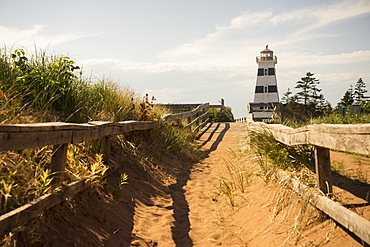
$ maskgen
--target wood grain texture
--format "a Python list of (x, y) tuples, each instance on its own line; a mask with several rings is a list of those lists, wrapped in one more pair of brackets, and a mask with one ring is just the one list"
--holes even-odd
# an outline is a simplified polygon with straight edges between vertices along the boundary
[(266, 130), (270, 131), (276, 140), (287, 145), (294, 145), (311, 144), (317, 146), (349, 152), (352, 152), (361, 154), (370, 155), (370, 124), (328, 124), (310, 125), (295, 129), (283, 125), (275, 124), (269, 124), (254, 122), (249, 122), (248, 126), (252, 129)]
[(309, 203), (323, 212), (339, 223), (357, 236), (368, 244), (370, 244), (370, 222), (357, 214), (344, 207), (338, 203), (331, 200), (327, 197), (322, 195), (316, 190), (308, 187), (298, 180), (290, 176), (284, 171), (280, 170), (277, 174), (278, 178), (282, 181), (286, 181), (283, 183), (288, 186), (303, 197), (308, 199)]
[(201, 115), (197, 117), (187, 125), (183, 128), (185, 129), (188, 128), (199, 121), (199, 120), (203, 119), (207, 117), (209, 113), (209, 111), (206, 112)]
[(209, 107), (209, 103), (205, 103), (200, 105), (195, 109), (194, 110), (181, 113), (175, 114), (167, 114), (162, 117), (164, 121), (173, 121), (175, 120), (188, 118), (197, 114), (200, 110), (204, 109), (208, 109)]
[(111, 154), (111, 136), (109, 135), (105, 136), (103, 136), (100, 140), (101, 144), (100, 147), (100, 151), (103, 155), (103, 160), (106, 165), (109, 165), (109, 162)]
[(57, 145), (66, 143), (70, 143), (74, 144), (90, 140), (98, 139), (108, 135), (124, 134), (132, 131), (150, 129), (154, 128), (156, 121), (126, 121), (117, 123), (109, 122), (93, 122), (82, 124), (56, 123), (25, 124), (9, 125), (0, 125), (0, 151), (18, 150), (42, 147), (50, 145)]
[(63, 188), (57, 191), (50, 194), (47, 194), (31, 202), (12, 211), (7, 213), (0, 216), (0, 235), (2, 236), (6, 234), (16, 227), (22, 225), (31, 219), (36, 217), (44, 211), (58, 204), (67, 198), (73, 197), (76, 194), (84, 189), (89, 185), (85, 183), (86, 182), (82, 180), (80, 181), (73, 182), (67, 185)]
[(53, 149), (53, 153), (51, 159), (51, 173), (53, 177), (53, 184), (59, 184), (64, 180), (66, 163), (67, 161), (67, 157), (68, 143), (64, 143), (66, 144), (54, 145)]
[(218, 108), (222, 110), (227, 114), (229, 115), (229, 117), (233, 118), (233, 114), (223, 105), (210, 105), (209, 108)]
[(204, 122), (197, 126), (196, 127), (192, 132), (193, 133), (197, 133), (199, 130), (200, 129), (206, 125), (210, 120), (208, 117), (208, 114), (207, 117), (204, 121)]
[(332, 175), (330, 159), (330, 149), (317, 146), (315, 146), (315, 160), (316, 178), (316, 182), (318, 189), (319, 189), (325, 194), (331, 194), (333, 193), (332, 184)]

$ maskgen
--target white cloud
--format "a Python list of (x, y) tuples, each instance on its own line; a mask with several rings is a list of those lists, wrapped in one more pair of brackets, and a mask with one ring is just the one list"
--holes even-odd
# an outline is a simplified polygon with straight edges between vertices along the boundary
[(349, 64), (370, 63), (370, 50), (359, 50), (361, 51), (356, 51), (349, 53), (345, 53), (330, 55), (323, 55), (309, 54), (307, 53), (303, 54), (291, 53), (287, 53), (281, 54), (280, 59), (284, 67), (287, 68), (301, 67), (303, 66), (308, 68), (312, 66), (324, 65), (328, 65)]
[(294, 21), (305, 22), (310, 23), (305, 27), (300, 29), (292, 35), (297, 36), (307, 34), (313, 31), (339, 22), (358, 17), (362, 15), (370, 13), (370, 5), (368, 0), (359, 0), (357, 1), (345, 1), (332, 5), (325, 5), (317, 6), (305, 9), (298, 10), (293, 12), (281, 15), (274, 17), (274, 23), (276, 24)]
[[(131, 61), (120, 59), (90, 59), (78, 62), (84, 64), (84, 70), (92, 68), (94, 74), (102, 72), (121, 77), (154, 96), (161, 102), (185, 103), (196, 100), (213, 100), (222, 97), (233, 106), (242, 105), (243, 111), (245, 103), (253, 98), (253, 94), (256, 77), (256, 68), (255, 57), (266, 44), (270, 44), (270, 48), (276, 51), (278, 58), (277, 73), (281, 96), (287, 87), (294, 88), (294, 83), (302, 77), (306, 71), (312, 69), (315, 74), (322, 82), (322, 86), (328, 88), (324, 95), (331, 93), (334, 101), (340, 96), (345, 89), (359, 77), (369, 80), (370, 72), (365, 74), (366, 67), (370, 62), (370, 51), (363, 47), (352, 46), (351, 42), (342, 42), (349, 45), (343, 50), (337, 47), (336, 51), (330, 50), (331, 46), (326, 43), (329, 37), (334, 42), (333, 36), (345, 40), (347, 30), (330, 29), (336, 24), (370, 14), (370, 7), (369, 0), (362, 0), (342, 1), (334, 0), (331, 5), (325, 4), (279, 13), (272, 9), (256, 12), (249, 10), (243, 12), (223, 25), (215, 26), (213, 31), (196, 40), (182, 40), (180, 45), (159, 53), (159, 62)], [(51, 46), (76, 40), (85, 37), (98, 35), (101, 33), (63, 33), (55, 35), (47, 35), (48, 27), (44, 25), (35, 25), (27, 29), (19, 29), (0, 26), (0, 41), (10, 46), (27, 44), (32, 47), (35, 43), (40, 47)], [(103, 52), (94, 50), (91, 57), (95, 58)], [(127, 44), (122, 40), (122, 46)], [(329, 87), (335, 88), (330, 91)], [(117, 52), (114, 57), (118, 57)]]
[(1, 39), (0, 42), (6, 45), (7, 47), (20, 46), (27, 48), (29, 48), (35, 45), (42, 48), (52, 45), (58, 45), (64, 43), (73, 41), (81, 38), (94, 36), (102, 34), (100, 33), (64, 33), (56, 35), (51, 35), (45, 34), (45, 30), (47, 26), (43, 25), (35, 24), (32, 28), (26, 29), (22, 29), (0, 26), (0, 35)]
[(210, 72), (223, 71), (229, 72), (234, 75), (240, 73), (240, 70), (244, 70), (244, 67), (226, 66), (219, 66), (203, 64), (179, 63), (147, 63), (139, 62), (117, 59), (88, 59), (80, 62), (86, 67), (104, 67), (118, 70), (123, 71), (140, 71), (150, 73), (162, 73), (174, 71), (191, 72)]
[[(321, 79), (319, 80), (326, 83), (324, 84), (330, 85), (334, 85), (339, 83), (337, 82), (343, 82), (341, 81), (347, 82), (352, 80), (354, 76), (353, 74), (349, 72), (344, 72), (346, 73), (337, 73), (323, 74), (319, 74), (315, 75), (315, 77)], [(354, 81), (353, 84), (355, 83)], [(350, 83), (348, 86), (349, 87)]]
[(273, 12), (272, 14), (271, 10), (267, 10), (267, 11), (251, 13), (249, 12), (244, 12), (240, 15), (236, 17), (235, 17), (231, 20), (229, 25), (223, 26), (216, 26), (217, 32), (217, 33), (224, 32), (228, 30), (236, 29), (243, 30), (248, 30), (265, 22), (273, 17)]
[(24, 30), (2, 26), (0, 26), (0, 32), (1, 42), (8, 46), (12, 46), (18, 44), (26, 39), (30, 39), (28, 38), (33, 37), (36, 35), (45, 28), (44, 27), (43, 25), (35, 25), (30, 29)]
[[(187, 96), (191, 93), (189, 89), (174, 87), (166, 87), (168, 88), (163, 88), (156, 90), (147, 90), (144, 92), (149, 94), (149, 96), (153, 96), (157, 99), (155, 103), (164, 103), (162, 104), (171, 103), (180, 103), (185, 102), (184, 99)], [(181, 100), (179, 97), (180, 94), (183, 98)]]
[(160, 56), (170, 61), (174, 61), (186, 63), (211, 64), (217, 66), (227, 65), (234, 66), (239, 66), (246, 62), (242, 57), (253, 57), (260, 50), (262, 45), (269, 41), (274, 43), (274, 47), (287, 47), (292, 44), (308, 40), (338, 37), (343, 34), (324, 33), (320, 33), (321, 28), (343, 21), (370, 13), (370, 5), (368, 0), (362, 0), (358, 1), (345, 1), (329, 5), (322, 5), (295, 10), (277, 15), (270, 10), (252, 13), (247, 11), (235, 17), (226, 25), (215, 26), (215, 32), (205, 35), (205, 37), (174, 48), (161, 53)]

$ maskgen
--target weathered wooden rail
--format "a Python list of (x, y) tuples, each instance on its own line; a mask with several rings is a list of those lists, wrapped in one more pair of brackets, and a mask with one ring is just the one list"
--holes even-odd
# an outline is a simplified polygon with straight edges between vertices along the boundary
[[(216, 108), (220, 109), (230, 116), (233, 120), (233, 116), (232, 113), (228, 111), (228, 110), (223, 104), (219, 105), (210, 105), (207, 103), (205, 104), (163, 104), (161, 105), (165, 107), (171, 109), (175, 111), (179, 111), (181, 113), (175, 114), (170, 114), (173, 116), (169, 118), (176, 119), (183, 114), (193, 114), (202, 110), (208, 109), (211, 108)], [(188, 116), (184, 116), (184, 118), (187, 118), (189, 115)], [(189, 109), (195, 109), (190, 111)], [(185, 112), (182, 111), (186, 110), (185, 111)]]
[[(332, 181), (330, 159), (330, 149), (352, 152), (361, 154), (370, 155), (370, 124), (326, 124), (310, 125), (295, 129), (279, 124), (268, 124), (252, 121), (248, 123), (248, 127), (255, 130), (269, 131), (277, 141), (290, 146), (299, 145), (315, 145), (315, 166), (317, 178), (316, 185), (325, 194), (332, 194)], [(317, 192), (313, 192), (306, 186), (294, 179), (290, 178), (281, 171), (280, 176), (290, 180), (293, 185), (293, 190), (309, 198), (309, 202), (356, 235), (368, 244), (370, 244), (370, 222), (337, 203)]]
[[(79, 124), (58, 122), (5, 125), (0, 125), (0, 151), (10, 151), (34, 148), (40, 148), (46, 146), (53, 146), (53, 152), (51, 160), (51, 171), (55, 176), (52, 182), (59, 184), (64, 180), (64, 176), (67, 156), (68, 144), (75, 144), (91, 140), (100, 139), (101, 149), (105, 162), (109, 162), (110, 152), (110, 137), (114, 135), (120, 135), (136, 131), (149, 130), (154, 128), (158, 121), (135, 121), (113, 122), (100, 122), (96, 121), (87, 123)], [(71, 183), (49, 194), (47, 194), (27, 204), (0, 216), (0, 236), (6, 234), (14, 228), (24, 224), (29, 220), (36, 217), (44, 211), (58, 204), (64, 200), (73, 196), (89, 186), (85, 180), (79, 180)], [(170, 114), (163, 116), (163, 120), (168, 122), (183, 119), (188, 119), (188, 124), (183, 128), (189, 128), (194, 125), (193, 133), (197, 131), (208, 122), (209, 108), (219, 108), (228, 110), (223, 106), (205, 104), (197, 104), (194, 110), (177, 114)]]

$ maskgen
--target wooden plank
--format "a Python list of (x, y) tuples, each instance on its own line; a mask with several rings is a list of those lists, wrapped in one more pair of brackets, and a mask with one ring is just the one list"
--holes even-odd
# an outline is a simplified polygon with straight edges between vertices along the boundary
[(0, 125), (0, 132), (24, 132), (43, 131), (59, 131), (77, 129), (81, 129), (85, 128), (83, 124), (70, 123), (58, 122), (48, 122), (46, 123), (36, 123), (20, 124), (4, 125)]
[(230, 112), (229, 111), (225, 106), (221, 104), (222, 105), (210, 105), (209, 108), (218, 108), (222, 110), (228, 114), (231, 118), (234, 118), (233, 114)]
[(122, 121), (124, 122), (120, 122), (116, 123), (115, 130), (117, 130), (112, 133), (115, 134), (119, 134), (128, 133), (132, 131), (146, 130), (153, 129), (157, 123), (155, 122), (157, 121)]
[[(137, 130), (153, 129), (157, 123), (156, 121), (126, 121), (117, 123), (97, 122), (86, 124), (53, 124), (49, 125), (49, 123), (45, 124), (8, 126), (2, 129), (4, 133), (0, 133), (0, 150), (16, 150), (26, 148), (42, 147), (44, 144), (51, 145), (55, 144), (54, 151), (52, 158), (52, 172), (59, 174), (54, 178), (55, 182), (60, 182), (62, 178), (60, 171), (64, 171), (66, 162), (66, 156), (68, 145), (68, 141), (72, 142), (77, 142), (82, 140), (95, 139), (105, 136), (111, 133), (120, 134)], [(0, 216), (0, 234), (5, 235), (14, 228), (23, 224), (29, 220), (37, 216), (45, 210), (54, 206), (69, 197), (73, 196), (87, 187), (84, 181), (77, 181), (68, 185), (62, 190), (49, 194), (43, 196), (30, 203), (10, 212)], [(105, 137), (104, 145), (106, 154), (109, 145), (109, 137)], [(19, 147), (14, 145), (10, 149), (5, 146), (11, 143), (17, 142), (21, 143)], [(1, 134), (6, 137), (1, 140)], [(31, 135), (34, 139), (29, 140)], [(22, 146), (22, 142), (27, 144)]]
[(297, 145), (310, 144), (323, 147), (362, 154), (370, 155), (370, 124), (350, 124), (336, 125), (330, 124), (310, 125), (294, 129), (286, 126), (273, 124), (268, 124), (256, 122), (248, 122), (248, 127), (252, 129), (267, 130), (271, 132), (275, 138), (277, 140), (287, 145)]
[(209, 108), (216, 108), (220, 109), (224, 106), (220, 105), (210, 105)]
[(103, 155), (103, 160), (105, 164), (109, 164), (109, 162), (111, 154), (111, 136), (108, 135), (101, 138), (101, 144), (100, 151)]
[[(295, 129), (273, 125), (268, 125), (260, 123), (248, 122), (248, 128), (260, 130), (269, 129), (275, 138), (288, 145), (311, 144), (317, 145), (315, 154), (316, 158), (316, 168), (318, 176), (318, 182), (320, 189), (326, 193), (332, 193), (331, 182), (330, 157), (329, 148), (333, 148), (358, 153), (369, 154), (369, 149), (370, 142), (369, 138), (370, 132), (370, 124), (352, 125), (313, 125)], [(297, 180), (286, 175), (284, 171), (277, 172), (285, 180), (290, 180), (292, 185), (292, 189), (300, 194), (304, 197), (308, 196), (311, 204), (322, 211), (333, 219), (352, 232), (357, 236), (368, 244), (370, 244), (370, 222), (353, 212), (326, 197), (321, 195), (317, 192), (313, 192), (306, 186)]]
[(209, 108), (209, 103), (205, 103), (205, 104), (200, 105), (195, 109), (191, 111), (181, 113), (177, 114), (167, 114), (161, 117), (166, 121), (172, 121), (180, 119), (188, 118), (197, 114), (200, 110)]
[(66, 161), (67, 161), (67, 157), (68, 143), (64, 143), (66, 144), (55, 145), (53, 148), (53, 154), (51, 158), (51, 173), (53, 176), (53, 181), (51, 181), (55, 184), (60, 184), (64, 180)]
[(132, 131), (150, 129), (154, 128), (156, 123), (152, 121), (127, 121), (116, 123), (102, 122), (95, 122), (84, 124), (49, 123), (49, 125), (45, 123), (41, 124), (19, 125), (0, 126), (0, 151), (19, 150), (30, 148), (36, 148), (51, 145), (57, 145), (67, 143), (77, 143), (89, 140), (98, 139), (106, 135), (121, 134)]
[[(72, 138), (70, 142), (71, 143), (76, 144), (82, 142), (101, 138), (104, 136), (109, 135), (113, 132), (115, 124), (116, 123), (99, 121), (95, 121), (93, 122), (86, 123), (84, 124), (80, 124), (81, 128), (82, 129), (77, 129), (72, 131)], [(84, 128), (81, 127), (86, 127)]]
[(331, 194), (333, 193), (332, 186), (332, 174), (330, 160), (330, 151), (328, 148), (318, 147), (320, 146), (315, 146), (315, 159), (316, 179), (316, 183), (318, 188), (325, 194)]
[(209, 118), (206, 119), (206, 120), (195, 128), (192, 133), (196, 133), (196, 132), (200, 130), (198, 129), (200, 129), (206, 125), (209, 121)]
[[(8, 128), (2, 128), (3, 132), (0, 132), (0, 151), (15, 150), (19, 150), (29, 148), (34, 148), (52, 145), (56, 145), (66, 143), (77, 143), (86, 140), (90, 140), (98, 138), (99, 134), (98, 129), (102, 127), (88, 124), (76, 124), (50, 123), (50, 127), (44, 123), (42, 124), (18, 125), (16, 129)], [(92, 135), (93, 132), (96, 136)], [(9, 129), (5, 131), (4, 129)]]
[(207, 117), (207, 116), (209, 112), (208, 110), (207, 112), (201, 115), (194, 119), (194, 120), (184, 127), (184, 129), (188, 128), (195, 123), (201, 119)]
[(309, 203), (323, 212), (329, 216), (334, 220), (340, 224), (353, 233), (361, 239), (368, 244), (370, 244), (370, 222), (362, 217), (339, 204), (322, 195), (316, 191), (309, 188), (298, 180), (290, 176), (284, 171), (280, 170), (277, 175), (280, 180), (288, 181), (292, 189), (299, 194), (305, 198), (309, 198)]
[(273, 135), (275, 139), (287, 145), (297, 145), (308, 144), (308, 129), (305, 127), (303, 127), (295, 129), (282, 125), (273, 125), (265, 124), (265, 126)]
[(51, 194), (47, 194), (31, 202), (12, 211), (7, 213), (0, 216), (0, 235), (2, 236), (8, 233), (13, 229), (24, 224), (29, 220), (36, 217), (44, 211), (58, 204), (64, 200), (73, 196), (84, 189), (89, 185), (82, 180), (76, 181), (69, 184), (63, 188)]
[(325, 124), (321, 124), (319, 125), (311, 125), (306, 127), (309, 129), (308, 142), (311, 144), (315, 145), (349, 152), (353, 152), (368, 155), (370, 155), (370, 124), (345, 124), (341, 125)]
[(157, 105), (163, 106), (167, 108), (173, 109), (177, 109), (192, 108), (196, 108), (200, 105), (202, 105), (202, 103), (198, 103), (200, 104), (159, 104)]
[(230, 118), (234, 119), (234, 115), (225, 107), (223, 106), (222, 108), (224, 112), (226, 112), (229, 116)]
[(72, 131), (48, 131), (46, 132), (6, 132), (0, 133), (0, 151), (19, 150), (31, 148), (35, 148), (66, 143), (71, 142), (72, 138)]

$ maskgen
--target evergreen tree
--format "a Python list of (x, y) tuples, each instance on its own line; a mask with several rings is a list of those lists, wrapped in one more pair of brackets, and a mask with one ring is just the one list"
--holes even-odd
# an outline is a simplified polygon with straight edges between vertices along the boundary
[(354, 94), (353, 87), (351, 84), (350, 87), (345, 93), (341, 99), (341, 101), (336, 105), (341, 106), (343, 106), (347, 107), (353, 105), (354, 101)]
[(320, 83), (318, 79), (313, 77), (315, 73), (307, 72), (305, 77), (302, 77), (301, 80), (296, 82), (295, 88), (300, 90), (295, 94), (297, 101), (298, 105), (294, 106), (299, 108), (294, 110), (300, 112), (296, 112), (306, 117), (313, 116), (319, 116), (323, 114), (324, 110), (323, 110), (326, 106), (326, 102), (323, 94), (320, 93), (322, 89), (317, 88), (317, 85)]
[(288, 88), (287, 92), (283, 93), (282, 102), (284, 104), (288, 104), (291, 100), (292, 95), (291, 97), (292, 93), (293, 94), (291, 90), (290, 92), (290, 88)]
[(361, 101), (366, 101), (367, 98), (369, 98), (365, 96), (366, 91), (367, 92), (365, 83), (363, 81), (361, 78), (359, 78), (355, 85), (353, 93), (354, 100), (354, 104), (356, 105), (360, 105), (361, 103)]

